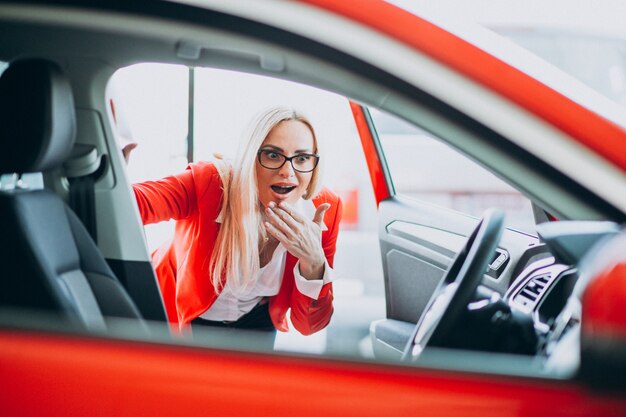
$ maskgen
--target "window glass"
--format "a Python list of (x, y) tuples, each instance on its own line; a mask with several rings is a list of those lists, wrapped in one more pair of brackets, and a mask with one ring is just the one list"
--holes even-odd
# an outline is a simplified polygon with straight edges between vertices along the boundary
[(156, 64), (138, 64), (116, 72), (109, 85), (108, 95), (113, 102), (118, 138), (122, 146), (134, 141), (139, 146), (131, 153), (132, 163), (127, 164), (127, 173), (132, 182), (156, 179), (172, 173), (181, 171), (187, 164), (188, 107), (188, 85), (189, 75), (187, 67), (180, 65)]
[[(148, 180), (154, 180), (183, 170), (187, 163), (188, 105), (189, 92), (188, 88), (189, 72), (187, 67), (180, 65), (158, 64), (139, 64), (116, 71), (108, 86), (107, 95), (113, 110), (118, 140), (121, 147), (136, 142), (138, 146), (132, 152), (127, 165), (127, 173), (132, 183)], [(174, 234), (174, 222), (163, 222), (145, 226), (145, 232), (150, 253)]]
[(44, 189), (43, 177), (41, 172), (37, 172), (35, 173), (25, 173), (20, 176), (14, 173), (12, 174), (4, 174), (0, 175), (0, 190), (10, 190), (18, 188), (31, 189)]
[[(110, 84), (110, 94), (116, 106), (117, 130), (121, 147), (130, 142), (139, 143), (128, 160), (127, 173), (132, 183), (182, 172), (187, 163), (187, 139), (193, 140), (193, 161), (212, 160), (216, 152), (228, 158), (234, 158), (247, 126), (257, 113), (271, 106), (284, 105), (298, 109), (311, 120), (319, 140), (320, 166), (323, 171), (323, 184), (341, 196), (344, 210), (335, 258), (334, 270), (338, 278), (334, 284), (335, 310), (331, 323), (327, 328), (311, 336), (301, 336), (295, 331), (278, 334), (275, 349), (312, 353), (339, 352), (370, 357), (369, 323), (385, 316), (385, 307), (382, 268), (377, 234), (376, 209), (372, 188), (363, 153), (347, 98), (321, 90), (291, 82), (237, 72), (204, 68), (190, 68), (183, 66), (150, 63), (124, 68), (115, 74)], [(154, 250), (173, 235), (173, 221), (145, 227), (149, 249)], [(188, 128), (190, 110), (194, 113), (192, 130)], [(193, 108), (189, 108), (189, 89), (193, 92)], [(187, 138), (191, 130), (194, 138)]]
[(499, 207), (506, 212), (506, 223), (508, 227), (532, 233), (535, 229), (531, 202), (518, 191), (482, 167), (435, 138), (429, 133), (386, 113), (372, 109), (370, 112), (378, 134), (396, 193), (425, 201), (474, 216), (481, 217), (485, 210), (491, 207)]

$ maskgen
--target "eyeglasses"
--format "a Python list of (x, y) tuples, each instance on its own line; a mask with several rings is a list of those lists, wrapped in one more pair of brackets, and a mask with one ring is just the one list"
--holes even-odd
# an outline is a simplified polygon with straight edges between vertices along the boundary
[(293, 169), (298, 172), (305, 173), (313, 171), (316, 167), (319, 161), (319, 155), (303, 153), (288, 157), (271, 149), (260, 149), (258, 152), (258, 162), (265, 168), (273, 170), (277, 170), (283, 167), (284, 164), (288, 161), (290, 162)]

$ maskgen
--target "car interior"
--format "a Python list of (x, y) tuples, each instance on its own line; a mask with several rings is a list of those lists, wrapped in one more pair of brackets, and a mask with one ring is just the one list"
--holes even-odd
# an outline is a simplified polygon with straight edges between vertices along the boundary
[[(0, 60), (8, 64), (0, 75), (0, 136), (2, 140), (0, 206), (2, 229), (0, 258), (6, 269), (0, 282), (0, 304), (3, 326), (22, 326), (23, 310), (58, 319), (68, 330), (90, 334), (115, 335), (116, 324), (123, 321), (133, 335), (166, 343), (171, 338), (151, 329), (168, 325), (143, 231), (114, 129), (114, 116), (107, 100), (107, 84), (116, 70), (142, 61), (234, 70), (298, 82), (343, 95), (362, 113), (375, 143), (380, 140), (368, 109), (380, 109), (430, 132), (460, 154), (475, 161), (524, 194), (533, 202), (537, 224), (535, 234), (506, 227), (502, 210), (495, 206), (480, 218), (394, 193), (391, 181), (389, 196), (377, 204), (377, 225), (387, 313), (371, 323), (369, 336), (375, 360), (393, 364), (472, 367), (486, 371), (505, 366), (508, 372), (527, 373), (544, 378), (575, 378), (585, 371), (599, 376), (601, 370), (624, 366), (624, 358), (605, 360), (594, 350), (581, 350), (581, 296), (599, 263), (623, 247), (624, 211), (614, 202), (519, 145), (499, 130), (444, 100), (403, 81), (389, 73), (321, 43), (264, 24), (207, 10), (202, 16), (178, 6), (170, 18), (144, 17), (128, 27), (127, 16), (118, 10), (80, 12), (38, 4), (39, 12), (27, 14), (21, 7), (0, 7), (0, 21), (6, 42), (0, 43)], [(490, 354), (470, 363), (462, 363), (457, 350)], [(209, 335), (195, 339), (212, 346), (221, 344)], [(621, 384), (618, 371), (616, 378), (596, 378), (604, 384)], [(493, 355), (516, 359), (504, 366)], [(42, 181), (25, 181), (30, 174)], [(33, 325), (46, 329), (47, 322)]]

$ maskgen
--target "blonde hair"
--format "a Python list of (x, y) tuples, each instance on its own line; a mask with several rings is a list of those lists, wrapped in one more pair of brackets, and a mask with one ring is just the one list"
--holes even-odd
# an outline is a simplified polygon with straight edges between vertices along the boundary
[[(210, 263), (212, 273), (211, 280), (216, 292), (220, 292), (226, 285), (235, 293), (242, 291), (252, 282), (252, 278), (259, 269), (259, 240), (266, 237), (258, 194), (256, 168), (258, 150), (274, 127), (285, 121), (297, 121), (306, 125), (311, 131), (314, 142), (314, 152), (319, 153), (317, 138), (311, 122), (304, 116), (291, 108), (275, 107), (260, 113), (248, 127), (246, 135), (248, 142), (240, 148), (231, 172), (224, 172), (226, 165), (222, 162), (218, 165), (224, 189), (221, 213), (221, 226), (211, 258)], [(303, 198), (309, 199), (316, 195), (320, 184), (320, 166), (313, 171), (311, 179)], [(224, 284), (224, 277), (229, 281)]]

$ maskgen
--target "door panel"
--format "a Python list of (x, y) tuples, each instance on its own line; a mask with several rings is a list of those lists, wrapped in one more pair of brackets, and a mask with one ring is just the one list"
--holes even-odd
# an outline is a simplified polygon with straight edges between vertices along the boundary
[(404, 321), (416, 323), (424, 310), (435, 288), (443, 276), (443, 270), (424, 260), (393, 248), (385, 254), (384, 263), (387, 277), (394, 277), (386, 280), (387, 304), (387, 317)]
[(382, 202), (379, 206), (379, 235), (384, 274), (387, 306), (387, 318), (416, 323), (421, 315), (432, 293), (456, 254), (462, 247), (466, 239), (478, 222), (475, 218), (456, 213), (446, 212), (431, 205), (422, 204), (410, 199), (397, 196)]
[[(422, 315), (435, 288), (456, 255), (462, 248), (467, 238), (479, 221), (476, 218), (405, 197), (396, 196), (379, 203), (379, 235), (385, 283), (387, 314), (386, 319), (372, 323), (370, 331), (375, 354), (385, 357), (399, 357), (410, 335), (410, 330)], [(499, 245), (498, 253), (494, 253), (494, 258), (503, 253), (509, 261), (499, 270), (488, 270), (484, 277), (482, 285), (503, 294), (511, 282), (514, 266), (528, 247), (538, 244), (538, 238), (512, 229), (506, 229)]]
[(453, 257), (457, 252), (461, 250), (466, 240), (461, 236), (442, 230), (404, 221), (391, 221), (393, 222), (386, 226), (386, 230), (389, 236), (396, 236), (400, 239), (404, 239), (417, 244), (441, 253), (446, 256)]

